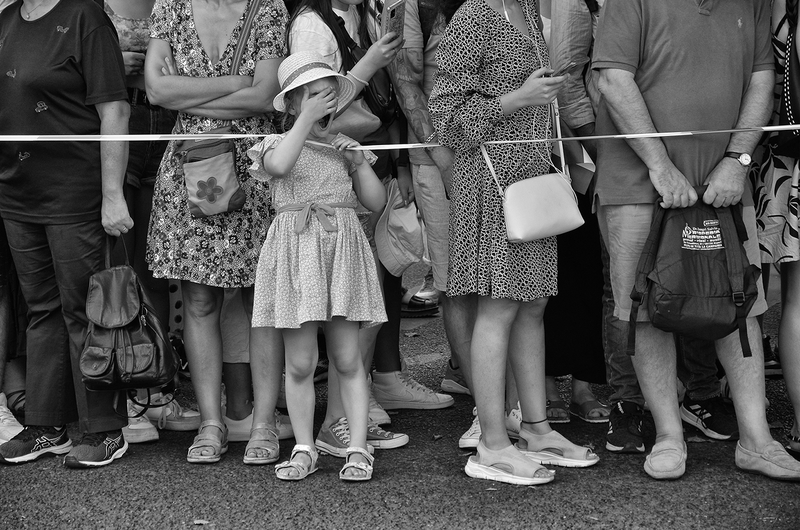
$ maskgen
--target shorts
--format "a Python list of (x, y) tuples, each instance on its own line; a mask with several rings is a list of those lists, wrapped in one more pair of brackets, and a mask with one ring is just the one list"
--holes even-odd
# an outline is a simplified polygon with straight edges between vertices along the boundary
[(250, 358), (249, 351), (249, 343), (250, 321), (245, 310), (241, 289), (225, 289), (220, 318), (220, 325), (222, 337), (223, 353), (223, 363), (249, 363)]
[[(650, 231), (654, 204), (633, 204), (631, 205), (607, 205), (598, 207), (597, 212), (600, 229), (610, 257), (610, 275), (615, 304), (614, 315), (622, 321), (630, 321), (631, 305), (630, 295), (634, 285), (639, 259)], [(744, 245), (750, 263), (760, 266), (760, 257), (756, 229), (755, 210), (753, 206), (744, 206), (742, 214), (748, 237)], [(753, 317), (763, 314), (767, 310), (762, 281), (757, 281), (758, 296), (748, 316)], [(646, 306), (642, 305), (639, 309), (636, 320), (640, 322), (650, 322)]]
[(434, 282), (434, 287), (441, 292), (446, 291), (448, 260), (449, 201), (446, 196), (445, 191), (438, 168), (434, 165), (423, 165), (411, 164), (415, 201), (425, 224), (427, 248), (433, 272)]

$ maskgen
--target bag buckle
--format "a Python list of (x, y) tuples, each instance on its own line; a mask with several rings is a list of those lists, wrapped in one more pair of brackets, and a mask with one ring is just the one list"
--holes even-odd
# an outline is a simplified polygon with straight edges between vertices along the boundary
[(745, 294), (743, 291), (740, 291), (732, 293), (732, 297), (734, 304), (738, 307), (742, 306), (745, 302)]

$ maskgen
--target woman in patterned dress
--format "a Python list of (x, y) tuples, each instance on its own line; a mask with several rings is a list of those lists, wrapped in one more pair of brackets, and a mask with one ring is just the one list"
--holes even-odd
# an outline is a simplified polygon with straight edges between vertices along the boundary
[[(238, 178), (247, 198), (243, 209), (197, 219), (189, 213), (186, 189), (175, 143), (171, 142), (163, 158), (154, 193), (153, 213), (149, 227), (147, 260), (155, 276), (181, 280), (184, 305), (184, 337), (198, 403), (203, 421), (186, 459), (193, 463), (215, 463), (227, 449), (227, 434), (220, 412), (220, 388), (222, 365), (220, 314), (224, 288), (243, 287), (250, 306), (257, 262), (270, 222), (268, 191), (264, 185), (249, 176), (246, 152), (256, 139), (236, 140), (236, 165)], [(271, 111), (271, 99), (278, 93), (277, 69), (285, 52), (285, 28), (288, 17), (282, 0), (262, 0), (237, 75), (229, 75), (232, 58), (247, 11), (255, 0), (158, 0), (153, 11), (151, 37), (145, 65), (147, 96), (155, 104), (180, 111), (175, 131), (202, 133), (220, 127), (224, 120), (232, 120), (233, 133), (274, 133), (266, 114)], [(254, 387), (255, 404), (266, 394), (277, 396), (281, 367), (267, 366), (266, 356), (256, 355), (251, 358), (251, 371), (273, 375), (253, 377), (254, 381), (274, 386), (269, 388)], [(254, 423), (274, 425), (273, 407), (254, 411)], [(273, 344), (251, 343), (251, 351), (281, 346), (277, 334), (273, 333)]]
[[(429, 106), (440, 143), (455, 150), (450, 217), (448, 295), (476, 298), (477, 312), (470, 351), (472, 373), (482, 375), (473, 379), (473, 390), (482, 431), (477, 457), (471, 457), (465, 469), (469, 476), (517, 484), (539, 484), (554, 480), (551, 472), (538, 464), (546, 463), (585, 467), (599, 460), (589, 449), (576, 446), (551, 429), (546, 420), (544, 373), (544, 333), (542, 320), (547, 297), (556, 294), (556, 241), (554, 237), (520, 244), (508, 243), (500, 195), (478, 147), (488, 140), (519, 140), (550, 137), (549, 106), (567, 77), (550, 78), (548, 51), (538, 26), (539, 19), (534, 0), (467, 0), (452, 18), (439, 45), (437, 60), (439, 68)], [(509, 144), (486, 146), (502, 186), (549, 171), (550, 147), (547, 143)], [(519, 393), (523, 419), (517, 448), (512, 446), (506, 431), (504, 408), (505, 370), (507, 359), (511, 362)]]
[[(781, 281), (781, 320), (778, 339), (780, 350), (780, 360), (789, 395), (794, 408), (795, 420), (789, 436), (789, 450), (800, 456), (800, 323), (800, 257), (800, 222), (798, 218), (800, 207), (798, 192), (800, 185), (800, 156), (791, 157), (778, 155), (772, 152), (778, 136), (776, 132), (764, 146), (763, 163), (754, 168), (753, 174), (758, 223), (758, 234), (762, 263), (780, 263)], [(798, 26), (798, 0), (773, 0), (772, 22), (773, 26), (773, 47), (776, 63), (776, 95), (773, 123), (778, 124), (782, 98), (789, 96), (783, 93), (784, 83), (783, 77), (790, 53), (800, 53), (797, 42), (800, 37)], [(791, 50), (787, 48), (787, 39), (791, 34), (795, 42)]]

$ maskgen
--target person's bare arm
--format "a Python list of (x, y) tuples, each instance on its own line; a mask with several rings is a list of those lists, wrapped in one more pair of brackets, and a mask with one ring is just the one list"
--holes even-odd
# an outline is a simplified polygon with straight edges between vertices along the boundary
[[(103, 141), (100, 146), (102, 184), (101, 222), (108, 235), (117, 236), (133, 227), (133, 221), (129, 214), (127, 204), (123, 193), (123, 189), (128, 157), (128, 143), (123, 141), (111, 142)], [(128, 134), (128, 122), (130, 111), (130, 105), (125, 101), (114, 101), (95, 104), (101, 122), (100, 133), (106, 135), (123, 135)]]
[[(624, 134), (651, 133), (657, 132), (651, 118), (645, 102), (638, 87), (635, 82), (633, 73), (620, 69), (609, 68), (600, 70), (599, 88), (607, 103), (611, 117), (620, 132)], [(697, 201), (697, 194), (690, 183), (669, 158), (665, 145), (658, 137), (626, 140), (630, 146), (648, 168), (651, 182), (662, 199), (661, 206), (665, 208), (688, 207)]]

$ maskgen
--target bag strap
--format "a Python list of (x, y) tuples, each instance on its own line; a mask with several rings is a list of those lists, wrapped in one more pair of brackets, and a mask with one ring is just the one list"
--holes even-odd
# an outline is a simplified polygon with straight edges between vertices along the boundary
[(654, 212), (648, 237), (644, 245), (637, 267), (635, 282), (630, 297), (632, 301), (629, 325), (628, 342), (626, 351), (629, 356), (635, 355), (635, 340), (638, 311), (647, 288), (647, 277), (654, 267), (656, 259), (658, 246), (660, 242), (663, 225), (666, 214), (666, 210), (657, 203), (654, 206)]
[[(559, 171), (558, 167), (553, 166), (558, 174), (568, 183), (572, 183), (566, 172), (565, 157), (564, 153), (561, 131), (557, 100), (555, 100), (550, 106), (548, 117), (548, 121), (552, 121), (554, 124), (556, 136), (551, 139), (558, 145), (558, 156), (560, 159), (562, 169)], [(497, 176), (496, 171), (486, 149), (485, 145), (483, 142), (480, 146), (480, 151), (497, 186), (500, 197), (504, 198), (504, 191)], [(542, 157), (547, 163), (552, 165), (552, 161), (547, 160)]]
[(751, 357), (752, 353), (747, 334), (747, 309), (745, 305), (744, 280), (745, 271), (741, 258), (740, 245), (747, 240), (746, 232), (742, 238), (742, 233), (739, 228), (744, 226), (741, 216), (741, 205), (716, 209), (720, 223), (727, 264), (728, 275), (732, 293), (732, 298), (736, 307), (737, 325), (744, 357)]
[[(248, 7), (245, 20), (243, 25), (235, 48), (230, 70), (228, 75), (237, 75), (238, 70), (241, 63), (252, 28), (255, 19), (261, 6), (263, 0), (252, 0)], [(232, 125), (232, 120), (225, 120), (221, 123), (223, 127)]]
[(111, 268), (113, 264), (112, 259), (113, 250), (116, 242), (119, 241), (123, 244), (124, 265), (130, 265), (129, 263), (126, 244), (122, 236), (117, 237), (106, 234), (104, 257), (105, 270)]

